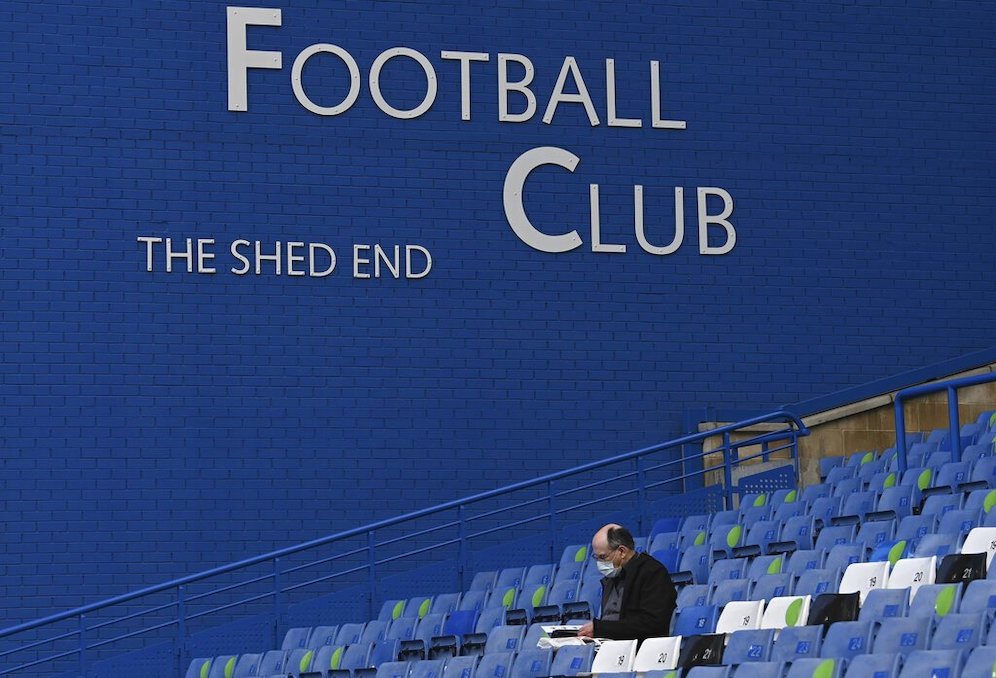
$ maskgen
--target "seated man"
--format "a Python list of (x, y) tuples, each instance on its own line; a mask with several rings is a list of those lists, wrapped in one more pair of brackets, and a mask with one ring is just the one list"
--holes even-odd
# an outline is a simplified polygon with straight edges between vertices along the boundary
[(666, 568), (657, 560), (645, 553), (637, 553), (632, 535), (626, 528), (610, 523), (600, 529), (592, 539), (592, 556), (602, 576), (602, 604), (600, 617), (584, 625), (578, 632), (578, 636), (621, 640), (668, 636), (672, 616), (676, 606), (677, 592)]

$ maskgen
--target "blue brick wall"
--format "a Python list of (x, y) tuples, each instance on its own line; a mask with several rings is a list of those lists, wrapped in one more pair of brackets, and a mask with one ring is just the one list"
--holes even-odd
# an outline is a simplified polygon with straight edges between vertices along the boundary
[[(537, 474), (551, 462), (559, 468), (678, 435), (684, 407), (763, 408), (813, 397), (995, 344), (996, 232), (993, 228), (994, 15), (983, 3), (851, 3), (580, 2), (567, 6), (495, 1), (334, 3), (305, 0), (249, 4), (282, 8), (282, 28), (249, 28), (249, 48), (283, 52), (283, 69), (250, 71), (248, 113), (227, 110), (225, 3), (99, 0), (32, 3), (9, 0), (0, 7), (0, 141), (3, 149), (0, 395), (2, 595), (9, 623)], [(298, 105), (290, 86), (290, 68), (299, 51), (318, 41), (339, 44), (357, 59), (365, 81), (356, 105), (339, 117), (318, 117)], [(567, 254), (541, 254), (517, 240), (504, 219), (501, 185), (518, 155), (542, 145), (562, 146), (582, 158), (576, 172), (542, 168), (527, 183), (526, 210), (535, 223), (551, 233), (578, 228), (586, 245)], [(439, 94), (431, 110), (416, 120), (395, 120), (376, 108), (364, 78), (377, 55), (399, 44), (427, 54), (439, 78)], [(238, 240), (326, 242), (339, 253), (339, 269), (329, 278), (233, 275), (226, 244)], [(432, 252), (433, 270), (422, 280), (351, 278), (353, 243), (418, 244)], [(698, 255), (694, 203), (695, 186), (721, 186), (734, 196), (738, 245), (724, 257)], [(497, 54), (524, 53), (536, 66), (537, 114), (526, 124), (498, 123)], [(139, 236), (216, 239), (215, 276), (147, 270)], [(633, 184), (644, 184), (648, 238), (665, 244), (673, 227), (673, 186), (685, 186), (687, 238), (677, 254), (660, 258), (640, 252), (633, 231)], [(580, 105), (561, 104), (552, 125), (539, 122), (564, 58), (576, 57), (603, 124), (592, 129)], [(420, 101), (423, 75), (400, 59), (384, 69), (384, 94), (399, 108)], [(491, 61), (473, 66), (473, 119), (461, 122), (458, 66), (439, 58), (441, 49), (488, 52)], [(342, 97), (344, 71), (332, 58), (316, 56), (304, 76), (315, 101)], [(660, 60), (664, 116), (688, 121), (684, 131), (649, 129), (649, 60)], [(589, 183), (600, 184), (603, 241), (628, 245), (626, 254), (592, 253), (587, 228)], [(641, 130), (605, 126), (605, 58), (616, 59), (619, 116), (644, 118)]]

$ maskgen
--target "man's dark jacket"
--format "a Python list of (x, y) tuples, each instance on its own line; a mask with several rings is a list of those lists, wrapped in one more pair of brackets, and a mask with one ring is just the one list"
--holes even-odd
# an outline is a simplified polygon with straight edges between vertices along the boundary
[[(594, 619), (593, 637), (619, 640), (628, 639), (640, 639), (668, 636), (671, 619), (676, 606), (677, 591), (666, 568), (659, 561), (644, 553), (637, 553), (623, 568), (619, 576), (624, 577), (624, 589), (618, 621)], [(603, 585), (603, 603), (608, 589)]]

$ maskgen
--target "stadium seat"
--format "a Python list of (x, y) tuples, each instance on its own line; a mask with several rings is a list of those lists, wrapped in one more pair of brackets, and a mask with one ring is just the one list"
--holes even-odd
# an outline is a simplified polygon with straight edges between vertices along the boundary
[(809, 514), (790, 518), (785, 523), (777, 541), (769, 543), (768, 552), (772, 554), (788, 553), (798, 550), (808, 550), (813, 548), (815, 531), (814, 518)]
[(921, 515), (931, 515), (939, 522), (942, 517), (947, 513), (953, 510), (960, 510), (962, 502), (962, 494), (940, 494), (929, 496), (924, 500), (920, 511)]
[(702, 606), (710, 603), (712, 588), (709, 584), (692, 584), (684, 586), (680, 589), (677, 596), (676, 605), (678, 609), (694, 606)]
[(996, 646), (981, 646), (974, 649), (969, 655), (964, 667), (963, 674), (966, 678), (973, 678), (977, 676), (989, 678), (993, 673), (996, 666)]
[(452, 657), (445, 660), (443, 671), (441, 678), (473, 678), (479, 660), (477, 656), (461, 656), (457, 657)]
[(552, 662), (550, 672), (552, 676), (575, 676), (579, 674), (590, 672), (594, 655), (594, 649), (591, 644), (577, 646), (565, 646), (558, 649)]
[(852, 658), (847, 666), (845, 678), (898, 678), (904, 655), (897, 653), (876, 653), (858, 655)]
[(367, 659), (367, 666), (376, 667), (385, 662), (397, 660), (399, 654), (401, 641), (394, 639), (385, 639), (371, 644), (370, 648), (370, 652)]
[(786, 678), (841, 678), (843, 675), (843, 662), (835, 659), (803, 658), (793, 663), (789, 668), (786, 674)]
[[(831, 518), (839, 514), (843, 499), (840, 495), (835, 494), (829, 497), (822, 497), (813, 501), (807, 513), (814, 521), (816, 528), (819, 529), (830, 524)], [(854, 481), (860, 483), (856, 478)]]
[(394, 620), (390, 624), (385, 635), (385, 639), (392, 640), (408, 640), (414, 638), (417, 625), (419, 621), (419, 617), (409, 617), (405, 616)]
[(819, 477), (825, 480), (832, 469), (841, 466), (845, 466), (847, 462), (847, 458), (841, 455), (836, 455), (834, 456), (824, 456), (819, 459)]
[(440, 659), (430, 660), (426, 660), (413, 662), (410, 669), (409, 678), (441, 678), (446, 660)]
[(449, 614), (458, 609), (460, 603), (461, 593), (451, 593), (441, 594), (434, 596), (432, 604), (429, 611), (430, 614)]
[(523, 579), (522, 588), (539, 584), (550, 585), (556, 573), (556, 565), (553, 563), (545, 563), (529, 566)]
[(755, 522), (745, 522), (744, 525), (751, 525), (742, 545), (733, 549), (734, 557), (759, 556), (768, 552), (770, 543), (779, 539), (782, 524), (776, 520), (762, 520)]
[(488, 654), (484, 654), (479, 660), (474, 673), (474, 678), (506, 678), (511, 670), (515, 656), (515, 652), (495, 652)]
[(775, 629), (744, 629), (734, 631), (729, 634), (723, 657), (723, 661), (728, 664), (738, 664), (750, 662), (768, 662), (775, 636)]
[(826, 527), (821, 530), (814, 543), (814, 548), (823, 550), (828, 552), (834, 545), (854, 543), (856, 536), (856, 526), (852, 525), (839, 525)]
[(407, 600), (389, 600), (384, 602), (378, 615), (377, 619), (381, 621), (387, 621), (389, 622), (402, 616), (406, 605)]
[(839, 621), (852, 621), (858, 619), (860, 593), (826, 593), (814, 597), (811, 602), (809, 618), (806, 623), (810, 625), (821, 625), (826, 626)]
[(961, 670), (963, 659), (961, 652), (956, 650), (919, 650), (908, 655), (899, 678), (936, 678), (942, 676), (949, 678), (958, 678), (962, 675)]
[(878, 654), (893, 653), (899, 653), (907, 655), (916, 650), (927, 649), (932, 622), (930, 618), (920, 617), (900, 618), (891, 619), (881, 625), (876, 634), (872, 648), (873, 652)]
[(365, 626), (358, 642), (360, 643), (371, 644), (384, 639), (388, 630), (390, 622), (377, 619), (368, 621)]
[(742, 545), (744, 534), (744, 527), (738, 524), (733, 524), (720, 527), (714, 527), (708, 543), (714, 557), (720, 556), (728, 558), (732, 556), (734, 548)]
[(894, 486), (883, 489), (874, 510), (866, 515), (866, 521), (874, 521), (894, 519), (898, 522), (912, 513), (912, 488), (905, 486)]
[(657, 533), (653, 539), (648, 542), (648, 551), (652, 553), (656, 551), (667, 549), (680, 549), (681, 545), (681, 536), (679, 532), (664, 532)]
[(914, 597), (911, 590), (911, 601), (908, 616), (915, 617), (939, 618), (958, 611), (961, 595), (961, 586), (957, 584), (930, 584), (921, 586)]
[(871, 562), (867, 563), (853, 563), (845, 570), (838, 589), (838, 593), (847, 593), (858, 592), (860, 596), (860, 602), (864, 601), (869, 591), (876, 588), (886, 588), (889, 580), (889, 567), (888, 562)]
[(769, 599), (762, 616), (759, 628), (764, 629), (774, 629), (779, 630), (787, 627), (804, 626), (808, 621), (811, 596), (788, 596), (776, 597)]
[(554, 653), (548, 649), (526, 649), (519, 652), (513, 663), (510, 678), (544, 678), (550, 675), (551, 664)]
[(866, 654), (872, 646), (875, 622), (863, 621), (849, 621), (847, 622), (838, 622), (831, 624), (825, 635), (820, 651), (821, 658), (840, 658), (849, 659), (859, 654)]
[[(974, 464), (968, 480), (958, 488), (962, 491), (967, 491), (983, 489), (996, 489), (996, 456), (982, 456)], [(992, 454), (992, 449), (988, 447), (990, 455)]]
[(830, 517), (830, 525), (856, 525), (864, 521), (865, 515), (874, 509), (876, 501), (876, 494), (871, 491), (856, 491), (844, 496), (839, 513), (835, 516)]
[(468, 591), (490, 591), (494, 586), (497, 575), (497, 572), (493, 571), (483, 571), (475, 573)]
[(257, 675), (262, 655), (250, 653), (239, 656), (230, 675), (225, 678), (247, 678)]
[(859, 528), (856, 539), (856, 543), (861, 545), (865, 551), (869, 553), (881, 544), (893, 540), (895, 533), (895, 521), (891, 520), (880, 520), (863, 523)]
[(547, 595), (547, 605), (561, 605), (568, 602), (576, 602), (578, 599), (578, 594), (581, 583), (579, 579), (568, 579), (564, 580), (557, 580), (550, 589)]
[(913, 557), (919, 557), (944, 556), (956, 552), (959, 539), (958, 534), (946, 533), (933, 533), (925, 535), (919, 539), (913, 552)]
[(819, 657), (819, 651), (822, 643), (823, 627), (816, 625), (806, 625), (804, 626), (787, 626), (782, 629), (774, 641), (770, 657), (772, 661), (796, 662), (802, 659)]
[(751, 600), (747, 601), (733, 601), (723, 607), (715, 626), (715, 633), (730, 633), (734, 631), (759, 628), (763, 616), (765, 600)]
[(989, 513), (996, 505), (996, 490), (988, 489), (983, 489), (970, 492), (965, 500), (964, 505), (964, 509), (979, 511), (983, 516)]
[(824, 551), (813, 549), (796, 550), (789, 558), (785, 570), (797, 577), (801, 576), (805, 571), (813, 569), (822, 569), (826, 554)]
[(800, 576), (796, 583), (794, 593), (797, 595), (806, 595), (817, 596), (829, 592), (837, 591), (840, 583), (840, 576), (837, 570), (822, 569), (807, 570)]
[(364, 643), (355, 643), (357, 644), (347, 645), (342, 653), (338, 666), (332, 667), (340, 669), (355, 669), (369, 666), (369, 659), (372, 648), (371, 645)]
[(984, 641), (985, 637), (987, 618), (983, 612), (969, 613), (949, 614), (938, 623), (933, 633), (930, 643), (930, 649), (964, 650), (966, 654)]
[(312, 628), (307, 640), (307, 648), (316, 650), (323, 646), (334, 645), (338, 631), (338, 626), (332, 625), (328, 626), (316, 626)]
[(505, 624), (505, 609), (501, 607), (490, 607), (483, 610), (477, 620), (474, 632), (478, 634), (488, 634), (492, 629)]
[(348, 623), (340, 625), (333, 645), (341, 646), (358, 643), (364, 631), (365, 623)]
[(987, 575), (986, 553), (958, 553), (945, 555), (938, 563), (935, 583), (961, 583), (967, 585), (968, 582), (979, 579), (985, 579)]
[(748, 561), (744, 558), (724, 558), (714, 562), (712, 567), (709, 572), (709, 576), (708, 583), (713, 585), (731, 579), (743, 579), (746, 572)]
[[(924, 557), (905, 558), (897, 561), (888, 575), (884, 585), (887, 588), (909, 588), (911, 605), (915, 599), (918, 591), (921, 586), (935, 583), (936, 567), (937, 560), (936, 556)], [(877, 575), (873, 572), (868, 572), (869, 579)]]
[(711, 562), (711, 548), (707, 545), (700, 545), (687, 548), (683, 554), (679, 571), (672, 574), (672, 579), (675, 584), (687, 583), (704, 584), (708, 582)]
[(512, 626), (500, 625), (493, 628), (488, 633), (487, 642), (485, 648), (485, 654), (489, 654), (495, 652), (516, 652), (520, 650), (525, 633), (527, 627), (521, 626)]
[(522, 567), (510, 567), (499, 570), (494, 587), (495, 590), (506, 590), (510, 588), (521, 588), (525, 576), (526, 568)]
[(722, 663), (726, 636), (722, 634), (706, 634), (682, 638), (681, 650), (678, 661), (678, 666), (689, 669), (685, 677), (692, 676), (696, 669), (707, 667), (726, 668), (728, 676), (728, 667), (719, 667)]
[(996, 580), (978, 580), (970, 582), (965, 590), (958, 612), (962, 614), (977, 612), (984, 612), (990, 617), (996, 614)]
[(865, 546), (859, 543), (854, 543), (850, 544), (840, 544), (836, 545), (829, 550), (825, 558), (824, 568), (831, 570), (845, 571), (851, 564), (865, 561)]
[(732, 673), (732, 667), (726, 666), (694, 666), (685, 674), (685, 678), (730, 678)]
[(714, 587), (710, 596), (709, 603), (721, 607), (733, 601), (744, 601), (748, 599), (750, 595), (750, 582), (746, 579), (728, 579), (718, 582)]
[(909, 589), (881, 589), (877, 588), (870, 591), (859, 611), (858, 620), (863, 621), (876, 621), (881, 622), (888, 619), (906, 616), (909, 605)]
[(308, 647), (308, 641), (312, 632), (312, 627), (296, 627), (289, 629), (285, 634), (281, 646), (281, 650), (289, 650)]
[(769, 600), (776, 597), (789, 596), (794, 593), (794, 576), (790, 573), (776, 574), (762, 576), (757, 580), (751, 590), (751, 596), (755, 599), (760, 599)]
[[(626, 672), (632, 671), (636, 655), (637, 640), (610, 640), (602, 643), (592, 663), (591, 671), (593, 675)], [(490, 676), (482, 677), (478, 674), (477, 678), (491, 678)], [(494, 678), (502, 678), (500, 675)]]
[(938, 524), (938, 533), (945, 533), (956, 534), (960, 537), (966, 535), (973, 529), (979, 526), (980, 511), (961, 509), (947, 512), (940, 520)]
[(739, 511), (735, 510), (720, 510), (712, 514), (711, 528), (714, 534), (720, 532), (720, 528), (724, 528), (738, 524), (742, 522)]
[(418, 621), (413, 638), (423, 640), (427, 648), (433, 637), (443, 635), (443, 629), (446, 619), (446, 615), (441, 613), (430, 613)]
[(391, 661), (384, 662), (377, 666), (376, 678), (407, 678), (410, 668), (410, 662), (406, 661)]
[(746, 578), (755, 581), (761, 577), (767, 575), (779, 574), (783, 572), (784, 566), (786, 559), (786, 555), (769, 555), (753, 557), (746, 571)]
[(212, 658), (196, 658), (191, 661), (185, 674), (185, 678), (208, 678), (212, 660)]
[(312, 660), (311, 671), (319, 671), (324, 676), (328, 671), (338, 668), (344, 648), (331, 645), (324, 645), (315, 650), (315, 654)]
[(803, 488), (800, 496), (801, 500), (811, 507), (813, 502), (820, 497), (831, 497), (832, 489), (827, 482), (809, 484)]
[(633, 665), (633, 670), (639, 673), (657, 670), (668, 670), (676, 668), (679, 656), (681, 639), (680, 635), (671, 637), (649, 638), (643, 641), (638, 650)]
[(677, 548), (668, 548), (664, 549), (656, 549), (651, 552), (651, 556), (662, 564), (669, 573), (676, 572), (679, 568), (682, 552)]
[(991, 564), (994, 553), (996, 553), (996, 527), (976, 527), (969, 532), (960, 550), (961, 553), (985, 553), (987, 558), (987, 569), (992, 570)]
[(808, 507), (802, 500), (788, 503), (784, 503), (774, 508), (771, 519), (779, 521), (783, 524), (793, 517), (805, 515)]
[(519, 589), (514, 586), (500, 588), (496, 586), (491, 592), (484, 604), (484, 609), (493, 608), (511, 609), (516, 606), (519, 593)]
[(674, 616), (672, 635), (688, 636), (714, 633), (719, 616), (718, 607), (711, 605), (686, 607), (677, 610)]
[(906, 540), (912, 542), (916, 542), (925, 535), (936, 531), (936, 518), (932, 515), (911, 515), (901, 519), (896, 531), (896, 540)]

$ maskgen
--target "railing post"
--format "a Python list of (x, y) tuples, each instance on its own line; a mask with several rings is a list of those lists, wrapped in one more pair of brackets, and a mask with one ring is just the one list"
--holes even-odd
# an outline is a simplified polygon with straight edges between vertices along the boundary
[(458, 590), (463, 591), (468, 590), (465, 582), (465, 574), (467, 570), (467, 557), (465, 523), (465, 512), (466, 508), (464, 504), (459, 504), (458, 509)]
[(177, 587), (177, 635), (176, 650), (175, 654), (176, 658), (176, 671), (174, 672), (179, 678), (184, 675), (184, 660), (186, 653), (186, 636), (185, 603), (185, 587), (181, 585)]
[(960, 428), (959, 405), (957, 391), (956, 387), (951, 386), (947, 387), (948, 401), (949, 427), (949, 436), (951, 447), (952, 461), (957, 462), (961, 461), (962, 448), (961, 450)]
[(801, 478), (800, 473), (799, 434), (795, 429), (792, 429), (791, 438), (791, 454), (794, 467), (794, 475), (796, 488), (799, 487)]
[(638, 508), (639, 514), (638, 526), (639, 534), (648, 534), (648, 529), (646, 529), (646, 520), (645, 491), (645, 474), (642, 464), (642, 457), (636, 457), (635, 462), (636, 467), (637, 483)]
[(367, 532), (368, 570), (368, 619), (375, 619), (377, 612), (375, 609), (376, 583), (375, 552), (374, 548), (375, 544), (375, 532), (371, 530)]
[(549, 551), (551, 560), (557, 559), (556, 550), (556, 544), (559, 543), (556, 532), (556, 510), (553, 481), (549, 480), (546, 485), (548, 498), (547, 502), (548, 506)]
[(279, 647), (281, 641), (280, 630), (282, 627), (282, 585), (280, 565), (280, 558), (274, 558), (274, 573), (273, 577), (274, 583), (274, 640), (273, 647)]
[(86, 649), (86, 615), (81, 614), (79, 617), (79, 668), (81, 678), (86, 678), (87, 674)]
[(894, 403), (896, 426), (896, 442), (897, 464), (897, 471), (900, 479), (907, 469), (906, 427), (905, 424), (904, 399), (898, 393), (895, 397)]
[(732, 453), (730, 431), (723, 432), (723, 461), (724, 483), (724, 505), (727, 510), (732, 509)]

